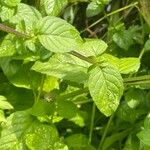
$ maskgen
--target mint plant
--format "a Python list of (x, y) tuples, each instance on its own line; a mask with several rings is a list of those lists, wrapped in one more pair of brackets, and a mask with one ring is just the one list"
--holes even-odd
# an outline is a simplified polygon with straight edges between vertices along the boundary
[[(0, 143), (0, 150), (79, 150), (83, 149), (90, 150), (109, 150), (113, 149), (118, 150), (146, 150), (150, 149), (149, 140), (149, 112), (150, 108), (149, 101), (150, 94), (149, 91), (150, 87), (149, 62), (148, 58), (150, 49), (149, 38), (150, 29), (148, 20), (150, 3), (148, 0), (131, 1), (125, 0), (120, 1), (98, 0), (40, 0), (34, 1), (22, 0), (0, 0), (0, 59)], [(105, 11), (106, 7), (111, 7), (110, 11)]]

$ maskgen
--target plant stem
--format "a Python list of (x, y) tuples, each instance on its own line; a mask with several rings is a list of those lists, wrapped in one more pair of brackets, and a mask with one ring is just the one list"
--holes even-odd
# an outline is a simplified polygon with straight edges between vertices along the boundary
[(89, 137), (89, 143), (91, 143), (92, 139), (93, 131), (94, 125), (94, 121), (96, 108), (95, 103), (93, 103), (92, 111), (91, 120), (90, 128)]
[(146, 84), (150, 83), (150, 80), (146, 80), (144, 81), (140, 81), (134, 82), (124, 83), (127, 85), (133, 85)]
[(55, 98), (60, 99), (66, 99), (79, 95), (86, 93), (88, 93), (88, 89), (86, 88), (82, 89), (80, 89), (69, 93), (67, 94), (61, 95)]
[[(133, 7), (137, 5), (138, 3), (139, 2), (134, 2), (136, 3), (133, 3), (129, 5), (116, 10), (112, 12), (107, 14), (103, 17), (98, 20), (89, 26), (88, 28), (91, 28), (99, 23), (108, 17), (122, 11), (131, 7)], [(87, 29), (87, 28), (82, 31), (80, 32), (82, 33), (86, 31)]]
[(83, 60), (88, 62), (89, 63), (93, 64), (95, 62), (93, 60), (83, 55), (82, 55), (79, 53), (75, 51), (68, 52), (70, 53), (70, 54), (75, 56)]
[[(144, 44), (145, 31), (144, 30), (144, 23), (141, 12), (139, 15), (140, 15), (140, 20), (142, 28), (142, 44)], [(141, 60), (145, 51), (145, 49), (143, 48), (140, 53), (139, 58)]]
[(145, 51), (145, 49), (143, 48), (140, 53), (139, 58), (140, 59), (141, 59)]
[[(19, 32), (15, 30), (15, 29), (8, 26), (0, 23), (0, 30), (1, 30), (5, 32), (13, 34), (19, 37), (26, 38), (30, 38), (30, 36), (24, 33)], [(71, 54), (83, 60), (93, 64), (95, 62), (93, 60), (89, 58), (82, 55), (75, 51), (71, 51), (73, 52), (68, 52)]]
[(99, 145), (98, 150), (102, 150), (103, 144), (105, 139), (107, 135), (107, 133), (109, 129), (109, 128), (114, 116), (114, 115), (113, 113), (111, 117), (110, 115), (110, 117), (107, 124), (103, 134)]
[(80, 105), (90, 103), (94, 101), (91, 99), (88, 100), (77, 101), (73, 101), (76, 105)]
[(6, 25), (0, 23), (0, 30), (4, 31), (5, 32), (13, 34), (19, 37), (26, 38), (30, 38), (30, 36), (24, 33), (19, 32), (12, 28)]
[(143, 81), (148, 81), (149, 80), (150, 82), (150, 75), (142, 75), (144, 76), (132, 77), (128, 78), (124, 78), (124, 83), (132, 83), (130, 82), (134, 83), (132, 82)]

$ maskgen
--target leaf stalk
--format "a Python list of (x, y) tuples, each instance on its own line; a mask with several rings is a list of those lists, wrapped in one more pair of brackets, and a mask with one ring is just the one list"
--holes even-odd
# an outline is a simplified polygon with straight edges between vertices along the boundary
[(102, 150), (103, 144), (108, 132), (109, 128), (114, 117), (114, 114), (112, 114), (109, 119), (103, 134), (99, 145), (98, 150)]

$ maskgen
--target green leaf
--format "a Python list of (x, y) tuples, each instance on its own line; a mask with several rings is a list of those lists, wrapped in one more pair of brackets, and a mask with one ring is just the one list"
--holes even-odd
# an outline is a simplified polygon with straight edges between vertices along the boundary
[(69, 149), (74, 150), (84, 150), (82, 149), (89, 150), (95, 150), (95, 148), (89, 144), (89, 142), (86, 136), (82, 134), (74, 134), (70, 136), (65, 139), (65, 141), (67, 144), (69, 148)]
[(14, 35), (9, 34), (5, 36), (0, 46), (0, 57), (5, 57), (14, 55), (16, 52), (15, 45), (14, 44), (15, 40)]
[(79, 53), (87, 57), (92, 56), (98, 56), (102, 54), (103, 52), (104, 54), (104, 52), (107, 48), (107, 44), (103, 41), (99, 39), (86, 39), (86, 42), (81, 45), (78, 51)]
[(6, 120), (5, 115), (3, 110), (0, 110), (0, 123), (5, 122), (6, 122)]
[(7, 58), (1, 58), (0, 63), (0, 65), (4, 73), (7, 77), (14, 76), (12, 75), (16, 74), (17, 70), (18, 71), (20, 67), (19, 63), (20, 65), (20, 61), (17, 62), (13, 60), (9, 57), (5, 57)]
[(10, 8), (5, 6), (2, 6), (0, 12), (0, 17), (3, 22), (6, 21), (8, 21), (15, 13), (15, 9), (14, 8)]
[(4, 109), (2, 110), (7, 109), (13, 109), (13, 107), (10, 103), (6, 101), (7, 99), (3, 96), (0, 95), (0, 109)]
[(23, 139), (23, 137), (25, 133), (28, 129), (29, 129), (33, 127), (31, 125), (34, 119), (30, 116), (29, 116), (27, 112), (17, 112), (11, 115), (11, 116), (7, 118), (7, 121), (5, 125), (4, 123), (3, 129), (1, 133), (0, 144), (0, 150), (10, 150), (14, 148), (17, 143), (20, 143)]
[(59, 87), (58, 79), (56, 77), (50, 76), (47, 75), (45, 78), (43, 87), (43, 91), (47, 92), (47, 93), (55, 89), (58, 89)]
[(33, 107), (30, 109), (30, 113), (33, 115), (38, 117), (39, 116), (45, 116), (43, 117), (48, 116), (49, 116), (53, 114), (55, 110), (55, 104), (53, 103), (48, 102), (43, 100), (39, 100), (39, 101), (34, 103)]
[(38, 38), (41, 43), (46, 49), (56, 53), (60, 53), (69, 52), (77, 49), (79, 45), (82, 41), (78, 31), (71, 25), (66, 22), (66, 21), (56, 17), (51, 17), (49, 16), (42, 19), (38, 22), (36, 27), (37, 35)]
[(103, 148), (101, 149), (106, 150), (110, 147), (112, 147), (110, 146), (114, 144), (112, 143), (116, 143), (115, 142), (125, 138), (128, 134), (129, 134), (130, 130), (125, 130), (125, 131), (113, 133), (112, 135), (107, 137), (104, 142), (103, 147)]
[(0, 150), (10, 150), (15, 149), (18, 145), (22, 145), (23, 147), (27, 149), (28, 146), (28, 148), (32, 150), (41, 150), (53, 149), (55, 142), (58, 142), (59, 138), (58, 139), (58, 134), (54, 126), (40, 123), (40, 122), (30, 115), (29, 114), (27, 111), (22, 111), (11, 114), (7, 119), (7, 120), (6, 124), (3, 125), (3, 129), (1, 133), (0, 144)]
[(122, 74), (136, 73), (139, 69), (140, 67), (140, 59), (138, 58), (133, 57), (123, 58), (120, 59), (114, 56), (108, 54), (104, 54), (103, 56), (102, 54), (102, 58), (105, 60), (106, 60), (119, 69), (119, 72)]
[(144, 145), (143, 148), (145, 150), (149, 150), (150, 148), (150, 146)]
[(32, 70), (30, 70), (30, 69), (32, 65), (31, 63), (25, 64), (24, 65), (21, 61), (13, 60), (10, 58), (2, 58), (0, 62), (1, 67), (4, 73), (7, 77), (10, 82), (14, 85), (18, 87), (21, 87), (29, 89), (38, 89), (39, 86), (41, 82), (40, 83), (41, 79), (41, 75), (38, 73)]
[(96, 66), (95, 68), (90, 71), (89, 84), (89, 90), (94, 102), (100, 111), (107, 116), (109, 116), (114, 112), (115, 112), (119, 104), (121, 96), (122, 96), (123, 92), (123, 81), (121, 76), (119, 72), (115, 67), (110, 64), (106, 62), (102, 62), (100, 66)]
[(119, 62), (120, 62), (119, 58), (109, 54), (104, 53), (106, 54), (104, 54), (101, 56), (99, 58), (100, 61), (104, 59), (104, 60), (109, 62), (110, 63), (114, 66), (118, 68), (119, 70)]
[(132, 44), (133, 45), (135, 42), (135, 41), (140, 44), (143, 44), (141, 43), (142, 39), (140, 32), (139, 34), (140, 28), (137, 26), (130, 26), (128, 30), (125, 30), (117, 32), (113, 35), (113, 41), (120, 47), (125, 50), (128, 50)]
[(8, 6), (10, 7), (14, 7), (18, 5), (21, 1), (22, 0), (4, 0), (3, 3), (4, 3)]
[(11, 85), (13, 84), (9, 84), (5, 82), (5, 83), (2, 84), (1, 82), (0, 91), (0, 95), (2, 95), (6, 97), (8, 102), (13, 106), (15, 111), (22, 110), (30, 108), (33, 104), (34, 100), (33, 92), (30, 90), (25, 89), (21, 88), (18, 88)]
[(89, 3), (87, 9), (86, 8), (86, 13), (87, 17), (92, 17), (96, 15), (97, 15), (103, 11), (104, 11), (104, 9), (107, 3), (108, 5), (109, 1), (110, 0), (93, 0), (93, 1)]
[(66, 79), (64, 80), (69, 80), (75, 82), (82, 83), (86, 81), (88, 77), (87, 70), (90, 65), (90, 64), (76, 57), (69, 54), (56, 54), (47, 62), (42, 63), (44, 62), (37, 61), (32, 67), (32, 69), (38, 72), (52, 76), (59, 78)]
[(55, 144), (59, 139), (58, 140), (58, 135), (57, 131), (54, 126), (46, 125), (47, 124), (42, 124), (38, 123), (40, 124), (35, 124), (38, 126), (34, 126), (34, 129), (32, 129), (31, 133), (27, 133), (25, 136), (25, 140), (27, 147), (31, 150), (47, 150), (54, 149)]
[(144, 50), (147, 51), (149, 51), (150, 49), (150, 39), (148, 39), (145, 44), (144, 46)]
[(87, 17), (92, 17), (99, 14), (101, 12), (102, 12), (104, 7), (103, 6), (98, 4), (96, 1), (93, 1), (89, 3), (87, 9), (86, 8), (86, 13)]
[(113, 39), (116, 44), (123, 49), (128, 50), (130, 46), (134, 44), (133, 42), (132, 35), (128, 32), (126, 30), (124, 31), (119, 33), (115, 33), (113, 36)]
[(148, 114), (144, 121), (144, 128), (146, 129), (150, 129), (150, 113), (148, 113)]
[(41, 0), (41, 5), (43, 6), (42, 9), (44, 9), (47, 15), (54, 16), (60, 15), (61, 12), (63, 8), (67, 5), (68, 1), (66, 0)]
[(124, 74), (135, 73), (137, 72), (140, 67), (140, 59), (138, 58), (134, 58), (130, 57), (132, 58), (127, 57), (129, 58), (124, 58), (120, 59), (119, 65), (119, 69), (120, 73)]
[(127, 122), (134, 123), (139, 116), (139, 113), (141, 112), (138, 112), (139, 110), (136, 111), (136, 110), (128, 106), (127, 102), (125, 101), (123, 101), (120, 105), (118, 109), (117, 108), (117, 113), (116, 113), (118, 118), (120, 118), (120, 120), (123, 120)]
[(21, 22), (22, 21), (26, 22), (25, 23), (26, 31), (27, 33), (32, 30), (33, 30), (33, 28), (35, 25), (36, 21), (37, 21), (42, 18), (42, 17), (38, 10), (33, 7), (26, 4), (20, 3), (17, 8), (16, 13), (10, 20), (10, 22), (15, 23), (13, 24), (17, 24)]
[(69, 119), (75, 117), (77, 115), (78, 111), (77, 107), (76, 106), (73, 102), (67, 100), (63, 100), (59, 99), (61, 100), (57, 100), (57, 107), (56, 105), (57, 109), (57, 112), (61, 117)]
[(85, 115), (87, 118), (87, 116), (86, 112), (80, 111), (78, 109), (78, 113), (77, 111), (76, 116), (70, 119), (69, 120), (73, 122), (77, 125), (81, 127), (84, 127), (85, 125)]
[(126, 100), (129, 107), (131, 108), (135, 108), (139, 106), (144, 100), (145, 96), (144, 98), (145, 94), (144, 96), (145, 92), (144, 94), (143, 90), (138, 89), (134, 88), (129, 89), (124, 95), (125, 96), (125, 100)]
[(25, 64), (27, 65), (21, 65), (18, 71), (13, 76), (9, 76), (8, 78), (11, 83), (16, 86), (19, 87), (30, 89), (38, 89), (40, 85), (41, 81), (41, 74), (38, 73), (32, 70), (30, 70), (30, 66), (32, 65), (29, 64)]
[(60, 142), (56, 142), (58, 143), (55, 143), (53, 150), (69, 150), (67, 145), (64, 144)]
[(36, 50), (35, 41), (31, 39), (30, 40), (26, 40), (25, 45), (25, 46), (29, 48), (29, 50), (33, 51), (31, 52), (36, 52)]
[(124, 147), (123, 150), (137, 150), (139, 148), (140, 144), (140, 143), (136, 135), (132, 134), (134, 135), (129, 135), (127, 139)]
[(150, 129), (144, 129), (144, 130), (138, 133), (137, 135), (138, 137), (144, 145), (149, 146), (150, 146)]

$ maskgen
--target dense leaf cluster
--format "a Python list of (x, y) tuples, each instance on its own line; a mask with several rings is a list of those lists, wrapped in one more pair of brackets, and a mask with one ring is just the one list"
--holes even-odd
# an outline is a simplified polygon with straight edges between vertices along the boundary
[(150, 31), (150, 0), (144, 0), (59, 0), (0, 0), (0, 95), (0, 150), (104, 150), (150, 150), (150, 145), (149, 141), (150, 137), (150, 90), (149, 59), (150, 41), (149, 37)]

